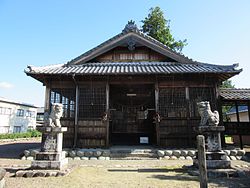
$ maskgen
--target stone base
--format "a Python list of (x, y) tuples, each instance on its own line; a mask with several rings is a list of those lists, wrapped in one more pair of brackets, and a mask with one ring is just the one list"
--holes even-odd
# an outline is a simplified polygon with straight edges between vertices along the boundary
[[(208, 168), (207, 173), (208, 178), (218, 178), (227, 177), (225, 178), (234, 177), (238, 177), (240, 176), (238, 171), (234, 169), (209, 169)], [(192, 168), (192, 167), (188, 169), (188, 174), (192, 175), (193, 176), (199, 176), (199, 174), (200, 174), (198, 169), (196, 168)]]
[[(206, 160), (207, 168), (208, 169), (230, 169), (231, 167), (231, 161), (225, 160)], [(196, 159), (194, 159), (193, 162), (194, 167), (198, 168), (198, 160)]]
[(65, 158), (66, 156), (66, 152), (62, 151), (63, 152), (40, 152), (36, 154), (35, 159), (36, 160), (43, 160), (47, 161), (45, 160), (52, 161), (59, 161)]
[(34, 177), (56, 177), (68, 175), (73, 169), (59, 170), (32, 170), (28, 169), (30, 170), (19, 170), (15, 173), (15, 177), (25, 177), (29, 178)]
[(36, 160), (32, 161), (31, 168), (34, 169), (53, 169), (62, 170), (66, 168), (68, 163), (68, 158), (65, 158), (60, 160), (54, 161), (40, 160)]
[(213, 152), (206, 152), (206, 159), (209, 160), (222, 160), (226, 159), (226, 153), (222, 151), (217, 151)]
[(6, 170), (1, 168), (0, 169), (0, 188), (4, 188), (5, 186), (5, 181), (4, 177), (6, 173)]
[[(227, 160), (227, 156), (225, 152), (221, 151), (217, 151), (215, 152), (206, 152), (206, 160), (207, 168), (210, 169), (227, 169), (231, 168), (231, 161), (229, 160)], [(193, 159), (193, 165), (198, 168), (198, 157), (195, 159)]]

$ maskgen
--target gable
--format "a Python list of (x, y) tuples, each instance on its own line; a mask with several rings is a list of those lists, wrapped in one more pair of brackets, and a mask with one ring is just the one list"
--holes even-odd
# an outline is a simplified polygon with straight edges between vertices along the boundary
[[(109, 59), (111, 58), (111, 54), (115, 52), (120, 48), (124, 47), (131, 51), (131, 53), (126, 52), (127, 54), (127, 58), (132, 60), (136, 58), (129, 58), (129, 55), (133, 57), (134, 51), (138, 50), (138, 54), (140, 54), (140, 47), (144, 47), (151, 50), (151, 52), (156, 53), (160, 61), (167, 61), (183, 63), (195, 63), (195, 62), (181, 54), (174, 51), (165, 45), (151, 37), (140, 32), (138, 28), (126, 28), (121, 32), (121, 33), (106, 41), (94, 48), (81, 55), (66, 64), (74, 65), (86, 63), (88, 62), (99, 61), (104, 58), (106, 60), (110, 55)], [(150, 61), (150, 56), (149, 59), (145, 58), (138, 58), (142, 60), (144, 59)], [(134, 55), (138, 57), (140, 55)], [(144, 52), (145, 56), (148, 56), (145, 54)], [(117, 58), (112, 58), (115, 59)], [(125, 61), (126, 57), (124, 60)]]
[(133, 50), (129, 49), (129, 47), (125, 45), (121, 46), (119, 46), (89, 61), (90, 62), (138, 62), (142, 61), (155, 62), (176, 62), (175, 60), (161, 54), (145, 46), (135, 46)]

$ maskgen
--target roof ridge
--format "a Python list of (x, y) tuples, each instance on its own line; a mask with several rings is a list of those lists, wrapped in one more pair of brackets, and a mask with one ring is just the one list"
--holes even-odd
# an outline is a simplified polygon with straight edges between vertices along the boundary
[(198, 62), (179, 52), (177, 52), (170, 48), (166, 45), (152, 37), (140, 31), (134, 23), (135, 22), (131, 21), (132, 23), (129, 22), (122, 31), (122, 32), (109, 39), (105, 41), (93, 48), (83, 53), (77, 57), (67, 62), (67, 64), (71, 64), (83, 58), (99, 48), (103, 47), (104, 46), (110, 42), (122, 36), (125, 36), (126, 34), (133, 33), (138, 35), (144, 38), (145, 39), (149, 40), (154, 43), (164, 48), (174, 55), (176, 55), (182, 58), (183, 58), (190, 63), (198, 63)]

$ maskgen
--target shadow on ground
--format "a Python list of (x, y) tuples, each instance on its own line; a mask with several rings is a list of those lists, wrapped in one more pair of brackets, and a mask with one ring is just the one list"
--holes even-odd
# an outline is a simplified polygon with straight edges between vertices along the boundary
[[(147, 173), (160, 173), (162, 174), (158, 174), (150, 176), (150, 178), (154, 178), (162, 180), (173, 180), (190, 181), (198, 181), (198, 177), (188, 175), (187, 172), (187, 170), (183, 168), (169, 168), (171, 169), (165, 168), (143, 168), (141, 169), (108, 169), (109, 172), (130, 172)], [(173, 175), (170, 176), (166, 174), (170, 172), (173, 172), (177, 174)]]
[[(181, 168), (169, 168), (171, 169), (165, 168), (151, 168), (131, 169), (108, 169), (109, 172), (120, 172), (129, 173), (133, 172), (144, 173), (152, 173), (146, 178), (156, 179), (164, 181), (170, 180), (181, 181), (185, 181), (187, 182), (192, 181), (199, 182), (199, 177), (197, 176), (192, 176), (187, 173), (187, 169), (185, 168), (179, 167)], [(213, 187), (228, 187), (232, 188), (245, 187), (249, 187), (250, 183), (250, 178), (213, 178), (215, 179), (210, 178), (209, 180), (209, 184)]]
[(38, 148), (40, 147), (40, 143), (31, 143), (27, 142), (29, 143), (12, 143), (1, 145), (0, 146), (0, 160), (1, 158), (16, 159), (20, 159), (21, 156), (24, 150), (29, 149)]
[(108, 169), (109, 172), (132, 172), (147, 173), (158, 173), (165, 172), (163, 173), (169, 172), (173, 172), (184, 173), (185, 171), (185, 169), (179, 168), (172, 169), (158, 168), (146, 168), (142, 169)]

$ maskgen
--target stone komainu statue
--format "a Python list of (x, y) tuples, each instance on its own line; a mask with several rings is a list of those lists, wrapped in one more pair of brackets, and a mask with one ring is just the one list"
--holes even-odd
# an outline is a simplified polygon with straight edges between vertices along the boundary
[(61, 116), (62, 118), (63, 112), (63, 105), (59, 103), (52, 103), (51, 110), (51, 112), (45, 123), (46, 126), (57, 127), (61, 127), (60, 120)]
[(208, 124), (210, 126), (217, 126), (219, 123), (219, 115), (218, 111), (216, 111), (212, 112), (211, 110), (210, 103), (207, 101), (201, 101), (203, 102), (199, 102), (197, 103), (198, 111), (198, 112), (201, 117), (200, 126), (204, 126)]

